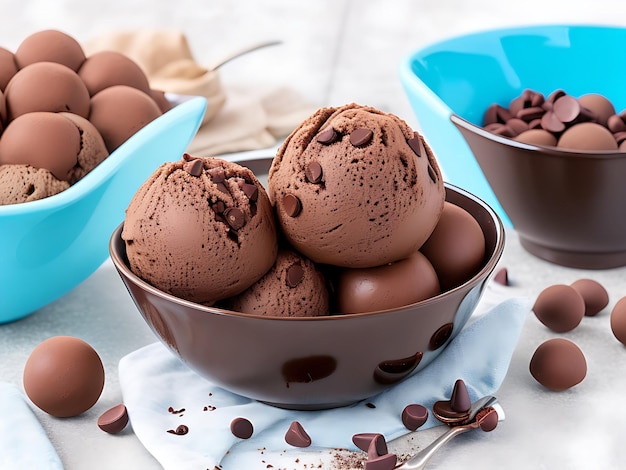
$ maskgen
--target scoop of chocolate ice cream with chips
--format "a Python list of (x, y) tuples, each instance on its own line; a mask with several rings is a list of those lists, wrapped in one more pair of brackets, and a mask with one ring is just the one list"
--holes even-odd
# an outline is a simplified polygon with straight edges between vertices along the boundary
[(322, 108), (307, 119), (287, 138), (274, 159), (268, 176), (268, 191), (284, 235), (292, 246), (315, 262), (346, 267), (373, 267), (402, 259), (419, 249), (433, 231), (442, 212), (445, 195), (442, 177), (434, 155), (422, 137), (398, 117), (370, 107), (351, 104), (336, 108)]
[(135, 194), (127, 210), (122, 235), (131, 269), (139, 277), (163, 291), (190, 301), (210, 305), (217, 301), (240, 293), (262, 277), (273, 265), (277, 255), (277, 236), (273, 212), (267, 194), (252, 171), (235, 163), (216, 158), (196, 158), (186, 154), (180, 161), (166, 163), (157, 169)]
[(228, 309), (235, 311), (250, 314), (283, 317), (310, 317), (321, 316), (329, 314), (329, 293), (324, 275), (312, 261), (290, 248), (285, 247), (280, 249), (274, 266), (257, 282), (242, 293), (228, 300)]

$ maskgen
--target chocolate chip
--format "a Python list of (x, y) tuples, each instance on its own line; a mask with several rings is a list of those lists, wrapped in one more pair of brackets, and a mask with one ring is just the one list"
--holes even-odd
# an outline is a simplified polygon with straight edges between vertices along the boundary
[(338, 133), (331, 127), (330, 127), (321, 132), (317, 137), (317, 141), (322, 144), (327, 145), (331, 144), (338, 140)]
[(446, 424), (451, 425), (455, 425), (464, 424), (469, 418), (469, 412), (458, 412), (451, 409), (451, 400), (441, 400), (435, 402), (433, 406), (433, 413), (436, 418), (440, 421)]
[(113, 434), (121, 432), (126, 426), (129, 419), (127, 409), (124, 404), (119, 404), (104, 412), (97, 420), (97, 424), (100, 429), (108, 433)]
[(236, 208), (227, 208), (223, 214), (225, 218), (228, 225), (234, 230), (238, 230), (242, 228), (245, 224), (245, 215), (240, 209)]
[(422, 405), (418, 404), (409, 404), (403, 409), (401, 417), (403, 423), (406, 428), (412, 431), (416, 430), (420, 427), (427, 421), (428, 417), (428, 412), (427, 408)]
[(198, 177), (202, 174), (203, 170), (203, 164), (202, 160), (198, 159), (193, 159), (195, 160), (188, 161), (183, 165), (183, 169), (192, 176)]
[(198, 157), (193, 156), (188, 153), (184, 153), (183, 156), (183, 160), (188, 162), (197, 159)]
[(319, 183), (323, 182), (323, 171), (321, 166), (319, 162), (313, 160), (306, 166), (305, 171), (305, 176), (308, 182), (315, 184), (319, 184)]
[(254, 184), (243, 182), (241, 182), (240, 185), (241, 190), (242, 190), (249, 200), (255, 202), (258, 200), (258, 187)]
[(432, 336), (429, 343), (429, 347), (431, 350), (435, 350), (442, 346), (450, 337), (452, 333), (453, 329), (453, 323), (447, 323), (440, 327)]
[(219, 200), (214, 203), (211, 206), (211, 207), (215, 213), (221, 214), (225, 211), (226, 207), (224, 202)]
[(187, 434), (189, 430), (187, 426), (185, 425), (180, 425), (174, 430), (171, 429), (167, 431), (169, 433), (179, 435), (185, 435)]
[(286, 271), (286, 283), (288, 287), (293, 288), (297, 287), (303, 279), (304, 275), (304, 271), (300, 263), (293, 263)]
[(213, 168), (208, 170), (209, 175), (210, 175), (213, 182), (217, 184), (217, 183), (221, 183), (225, 181), (225, 173), (223, 168), (219, 167), (215, 168)]
[(365, 462), (364, 466), (364, 470), (393, 470), (396, 466), (397, 462), (397, 458), (396, 454), (388, 453), (373, 459), (369, 459)]
[(218, 189), (222, 192), (226, 194), (230, 195), (230, 192), (227, 186), (222, 182), (217, 182), (216, 184)]
[(476, 421), (481, 429), (485, 432), (489, 432), (493, 430), (497, 427), (498, 421), (499, 419), (497, 411), (492, 407), (488, 407), (479, 411), (476, 417)]
[(294, 195), (290, 194), (286, 194), (282, 199), (283, 208), (286, 214), (291, 217), (296, 217), (301, 213), (302, 207), (300, 200)]
[[(369, 448), (371, 443), (379, 433), (359, 433), (352, 436), (352, 441), (355, 445), (357, 447), (361, 450), (367, 452)], [(386, 442), (385, 445), (386, 447)]]
[(528, 123), (536, 119), (540, 119), (546, 111), (539, 106), (534, 107), (526, 108), (521, 110), (516, 113), (516, 118), (520, 119)]
[(505, 286), (509, 286), (508, 272), (507, 268), (503, 267), (496, 272), (494, 276), (494, 282)]
[(231, 431), (234, 436), (243, 439), (247, 439), (251, 437), (253, 433), (253, 425), (247, 418), (237, 417), (231, 421), (230, 426)]
[(373, 133), (370, 129), (364, 128), (357, 128), (351, 132), (350, 137), (350, 142), (353, 146), (358, 147), (362, 147), (370, 143), (373, 137)]
[(462, 379), (458, 379), (455, 383), (453, 390), (452, 395), (450, 402), (450, 406), (452, 410), (456, 412), (463, 413), (468, 412), (471, 406), (471, 401), (465, 384)]
[(285, 435), (285, 441), (289, 444), (295, 447), (307, 447), (311, 445), (311, 439), (302, 426), (298, 421), (293, 421)]
[(408, 140), (407, 141), (407, 142), (410, 147), (418, 157), (422, 157), (422, 149), (421, 140), (419, 134), (415, 131), (414, 136), (414, 137)]
[(557, 133), (561, 132), (565, 129), (565, 125), (557, 116), (553, 111), (548, 111), (541, 117), (541, 126), (546, 130), (550, 132)]
[(577, 99), (570, 95), (564, 95), (556, 100), (553, 105), (553, 112), (558, 118), (561, 122), (566, 123), (574, 122), (579, 116), (581, 112), (581, 107)]
[(380, 456), (384, 455), (388, 453), (388, 449), (386, 441), (382, 434), (376, 433), (371, 440), (368, 446), (367, 451), (369, 459), (374, 459)]

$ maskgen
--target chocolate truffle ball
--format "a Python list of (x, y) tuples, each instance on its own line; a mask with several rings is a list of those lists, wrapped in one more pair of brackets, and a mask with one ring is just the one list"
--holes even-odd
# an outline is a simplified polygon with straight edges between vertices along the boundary
[(5, 130), (0, 139), (0, 164), (26, 164), (36, 168), (48, 169), (58, 180), (69, 181), (71, 172), (77, 163), (78, 155), (81, 149), (81, 137), (78, 127), (71, 121), (59, 113), (45, 112), (32, 112), (20, 116), (11, 122)]
[(531, 359), (529, 368), (532, 375), (538, 382), (547, 388), (554, 391), (561, 391), (573, 387), (579, 383), (585, 378), (587, 370), (586, 360), (583, 353), (577, 345), (571, 341), (563, 338), (554, 338), (546, 341), (537, 348)]
[(560, 333), (570, 331), (580, 324), (585, 313), (585, 302), (578, 290), (571, 286), (561, 284), (557, 284), (548, 287), (541, 292), (538, 296), (533, 307), (533, 310), (537, 318), (547, 327), (553, 331)]
[(579, 279), (570, 285), (582, 295), (585, 305), (585, 316), (594, 316), (607, 306), (609, 301), (608, 293), (604, 287), (596, 281), (591, 279)]
[(560, 148), (579, 150), (617, 150), (618, 147), (615, 139), (612, 134), (608, 129), (597, 123), (591, 122), (584, 122), (572, 126), (565, 130), (559, 139), (557, 145)]
[(15, 61), (14, 54), (10, 51), (4, 48), (0, 47), (0, 91), (4, 91), (8, 83), (13, 76), (17, 73), (18, 69), (17, 65)]
[(610, 319), (610, 326), (613, 333), (617, 340), (626, 346), (626, 297), (623, 297), (616, 303), (611, 312)]
[(465, 210), (446, 201), (440, 218), (432, 234), (420, 250), (432, 264), (438, 276), (442, 290), (448, 290), (464, 283), (477, 273), (483, 263), (485, 254), (485, 239), (481, 228), (477, 221)]
[(427, 258), (421, 252), (416, 251), (409, 257), (399, 261), (372, 268), (344, 268), (339, 272), (336, 289), (337, 301), (337, 310), (341, 313), (359, 313), (383, 310), (405, 306), (438, 295), (441, 291), (438, 278), (434, 268)]
[(609, 117), (615, 114), (615, 109), (611, 101), (602, 95), (595, 93), (591, 93), (580, 96), (578, 99), (579, 104), (589, 110), (595, 115), (597, 122), (605, 126), (606, 126)]
[(126, 85), (140, 90), (150, 95), (150, 88), (147, 76), (137, 63), (125, 55), (119, 52), (107, 50), (95, 53), (87, 58), (79, 69), (78, 74), (85, 83), (87, 88), (92, 96), (106, 88), (117, 85)]
[(60, 112), (71, 112), (84, 117), (89, 117), (90, 98), (86, 87), (76, 72), (61, 64), (50, 62), (39, 62), (27, 66), (18, 71), (8, 83), (5, 92), (5, 96), (9, 119), (14, 119), (23, 114), (39, 111)]
[(108, 150), (112, 152), (139, 130), (147, 124), (161, 115), (161, 111), (155, 101), (147, 94), (135, 88), (123, 84), (106, 88), (93, 96), (91, 100), (91, 110), (89, 119), (102, 135)]
[(76, 39), (58, 30), (42, 30), (31, 35), (25, 38), (18, 47), (15, 53), (15, 59), (19, 68), (23, 68), (31, 64), (38, 62), (55, 62), (66, 66), (75, 71), (77, 71), (85, 59), (84, 51)]
[(69, 417), (76, 416), (90, 409), (98, 401), (104, 386), (104, 369), (100, 358), (96, 351), (87, 343), (79, 338), (67, 336), (56, 336), (45, 340), (33, 350), (25, 365), (23, 375), (23, 381), (25, 392), (35, 405), (50, 415), (57, 417)]

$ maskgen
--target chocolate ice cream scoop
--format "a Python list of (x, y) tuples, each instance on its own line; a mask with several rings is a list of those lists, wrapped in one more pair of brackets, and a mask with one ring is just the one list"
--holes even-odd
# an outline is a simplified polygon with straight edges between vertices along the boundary
[(422, 137), (396, 116), (354, 103), (338, 108), (322, 108), (306, 120), (284, 142), (273, 161), (268, 178), (269, 194), (285, 236), (294, 247), (315, 262), (347, 267), (372, 267), (403, 259), (419, 249), (432, 232), (442, 212), (444, 201), (444, 187), (438, 164)]
[(0, 205), (5, 205), (23, 203), (45, 198), (59, 193), (65, 190), (70, 186), (67, 181), (59, 180), (52, 175), (48, 170), (35, 168), (29, 165), (0, 165)]
[(109, 153), (102, 137), (98, 131), (92, 123), (86, 119), (73, 113), (58, 113), (62, 116), (73, 122), (79, 131), (80, 139), (80, 149), (75, 166), (70, 172), (69, 181), (72, 184), (81, 179), (106, 158), (108, 157)]
[(122, 235), (131, 269), (136, 275), (161, 290), (186, 300), (209, 305), (219, 300), (239, 294), (263, 276), (273, 265), (277, 255), (277, 236), (273, 212), (267, 194), (252, 171), (235, 163), (215, 158), (196, 158), (186, 155), (181, 161), (162, 164), (135, 194), (127, 210)]
[(329, 311), (329, 295), (324, 277), (312, 261), (290, 249), (280, 249), (275, 264), (261, 279), (242, 293), (228, 300), (228, 308), (234, 311), (259, 315), (287, 317), (310, 317), (327, 315)]

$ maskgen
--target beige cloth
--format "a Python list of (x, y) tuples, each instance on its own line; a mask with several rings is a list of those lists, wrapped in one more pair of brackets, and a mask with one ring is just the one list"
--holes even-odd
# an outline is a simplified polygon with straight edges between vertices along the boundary
[[(290, 88), (246, 83), (222, 85), (218, 71), (205, 68), (195, 62), (186, 38), (182, 33), (175, 31), (157, 31), (143, 30), (135, 32), (118, 32), (95, 38), (83, 45), (87, 56), (102, 50), (115, 50), (125, 54), (138, 63), (146, 73), (152, 88), (173, 93), (206, 97), (208, 101), (207, 110), (201, 128), (187, 150), (191, 153), (198, 156), (207, 156), (272, 147), (285, 137), (317, 108)], [(246, 60), (242, 57), (236, 60)]]

